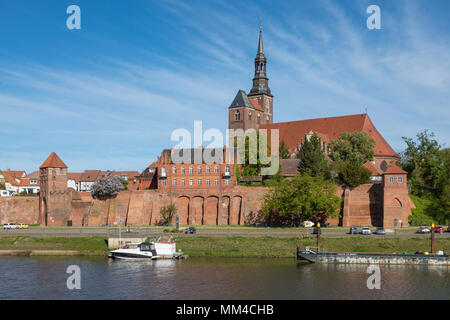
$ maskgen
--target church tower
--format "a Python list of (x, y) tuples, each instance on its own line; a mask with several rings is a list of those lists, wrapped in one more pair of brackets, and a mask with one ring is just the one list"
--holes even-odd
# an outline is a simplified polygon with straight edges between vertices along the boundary
[(229, 129), (240, 129), (244, 130), (253, 129), (258, 129), (260, 125), (265, 124), (273, 123), (273, 97), (268, 86), (268, 80), (266, 70), (267, 60), (264, 54), (263, 47), (262, 32), (262, 28), (260, 27), (258, 47), (254, 65), (255, 67), (253, 82), (253, 87), (247, 95), (244, 90), (239, 90), (237, 94), (229, 108)]
[(264, 114), (260, 124), (268, 124), (273, 122), (273, 96), (271, 95), (271, 91), (268, 85), (268, 80), (266, 67), (267, 65), (267, 60), (264, 54), (263, 46), (262, 33), (262, 27), (260, 27), (258, 47), (257, 54), (254, 60), (255, 69), (253, 81), (253, 86), (248, 95), (248, 97), (257, 101), (259, 105), (262, 109)]

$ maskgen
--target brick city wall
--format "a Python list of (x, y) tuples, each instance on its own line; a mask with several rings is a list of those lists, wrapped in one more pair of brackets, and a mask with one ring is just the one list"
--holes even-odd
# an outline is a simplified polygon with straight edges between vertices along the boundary
[[(72, 201), (67, 202), (66, 195), (57, 197), (49, 200), (50, 206), (57, 209), (49, 213), (47, 219), (49, 225), (66, 226), (69, 219), (73, 226), (90, 226), (117, 225), (121, 219), (123, 224), (132, 226), (143, 225), (155, 225), (161, 220), (160, 213), (161, 207), (172, 202), (176, 205), (180, 225), (194, 224), (221, 225), (242, 225), (254, 222), (261, 208), (261, 201), (268, 188), (262, 187), (254, 187), (237, 186), (221, 192), (213, 190), (181, 190), (164, 193), (157, 190), (123, 191), (116, 198), (104, 201), (98, 200), (93, 200), (89, 193), (83, 193), (71, 192)], [(344, 198), (341, 212), (342, 218), (332, 218), (327, 221), (332, 225), (340, 225), (393, 226), (393, 218), (403, 219), (403, 225), (407, 225), (407, 218), (411, 211), (410, 200), (404, 189), (391, 187), (386, 191), (382, 184), (365, 184), (353, 189), (338, 187), (336, 194)], [(0, 217), (1, 223), (12, 222), (32, 224), (39, 223), (39, 197), (5, 197), (0, 199)], [(55, 204), (66, 204), (64, 208)], [(385, 217), (383, 222), (383, 209)]]
[(38, 223), (39, 213), (39, 197), (0, 197), (0, 223), (13, 223), (34, 224)]

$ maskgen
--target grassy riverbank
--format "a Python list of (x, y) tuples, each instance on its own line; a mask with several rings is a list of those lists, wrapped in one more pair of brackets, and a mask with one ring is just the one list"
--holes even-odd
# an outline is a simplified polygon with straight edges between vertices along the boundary
[[(295, 257), (296, 247), (300, 245), (305, 246), (316, 246), (316, 238), (294, 237), (254, 237), (232, 236), (194, 236), (190, 237), (175, 237), (177, 244), (177, 249), (182, 249), (188, 256), (233, 257)], [(35, 250), (54, 250), (54, 255), (73, 255), (75, 251), (80, 255), (93, 255), (104, 256), (108, 253), (106, 237), (60, 237), (44, 236), (40, 237), (34, 236), (1, 236), (0, 241), (0, 250), (24, 250), (25, 252)], [(397, 252), (430, 251), (430, 242), (428, 238), (409, 237), (389, 238), (357, 237), (335, 238), (325, 238), (321, 238), (321, 247), (331, 251), (378, 252)], [(450, 253), (450, 238), (437, 238), (435, 244), (435, 249)], [(52, 252), (34, 252), (34, 254), (51, 255)]]
[[(295, 238), (275, 237), (206, 237), (200, 236), (196, 237), (176, 237), (177, 249), (181, 249), (187, 254), (191, 256), (246, 257), (295, 257), (296, 253), (296, 248), (298, 245), (307, 246), (316, 246), (316, 239), (299, 237)], [(375, 252), (395, 252), (430, 251), (430, 242), (428, 238), (373, 238), (356, 237), (352, 238), (321, 238), (321, 247), (331, 251)], [(435, 244), (436, 250), (450, 251), (450, 239), (436, 239)]]
[[(0, 239), (0, 250), (21, 250), (25, 252), (20, 253), (27, 255), (27, 250), (33, 255), (32, 251), (43, 251), (40, 253), (36, 252), (33, 254), (50, 255), (74, 255), (76, 251), (80, 255), (107, 255), (107, 237), (64, 237), (44, 236), (40, 237), (34, 236), (2, 236)], [(45, 253), (45, 249), (54, 251)]]

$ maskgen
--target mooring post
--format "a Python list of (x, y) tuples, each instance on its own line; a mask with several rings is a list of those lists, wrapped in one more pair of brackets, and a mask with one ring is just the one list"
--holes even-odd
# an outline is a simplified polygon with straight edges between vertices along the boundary
[(317, 228), (317, 249), (319, 253), (320, 251), (320, 238), (321, 232), (320, 223), (318, 223), (317, 226), (318, 230)]
[(431, 253), (434, 253), (434, 238), (435, 232), (434, 223), (432, 224), (431, 233)]

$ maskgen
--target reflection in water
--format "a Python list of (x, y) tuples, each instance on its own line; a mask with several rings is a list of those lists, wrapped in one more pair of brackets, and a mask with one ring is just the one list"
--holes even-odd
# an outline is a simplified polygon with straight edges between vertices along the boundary
[[(395, 266), (397, 265), (381, 266), (381, 290), (369, 290), (366, 285), (367, 279), (370, 275), (366, 273), (367, 265), (330, 264), (316, 264), (298, 263), (292, 259), (243, 259), (221, 258), (192, 258), (180, 261), (167, 260), (145, 261), (115, 261), (100, 257), (0, 257), (0, 299), (450, 299), (449, 267)], [(81, 290), (68, 290), (66, 286), (67, 275), (66, 268), (73, 263), (81, 267)]]

